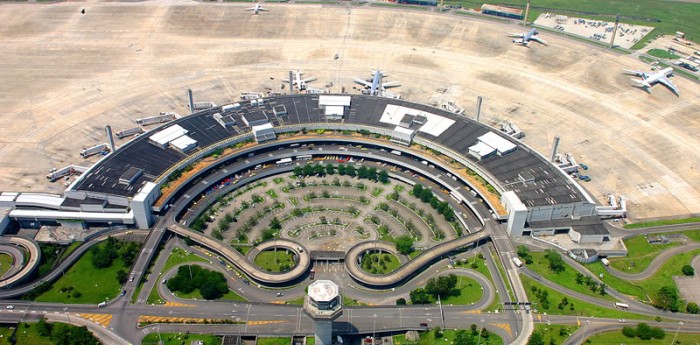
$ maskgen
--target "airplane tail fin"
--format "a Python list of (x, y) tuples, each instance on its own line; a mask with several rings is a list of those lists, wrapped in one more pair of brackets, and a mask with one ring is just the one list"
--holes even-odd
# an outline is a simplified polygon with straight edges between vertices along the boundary
[(651, 87), (651, 85), (645, 81), (637, 79), (631, 78), (630, 79), (636, 84), (635, 86), (647, 88)]

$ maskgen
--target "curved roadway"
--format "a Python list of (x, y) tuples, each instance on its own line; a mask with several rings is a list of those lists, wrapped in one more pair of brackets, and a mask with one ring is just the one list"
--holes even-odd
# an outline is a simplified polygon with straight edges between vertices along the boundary
[(26, 249), (29, 253), (29, 258), (28, 262), (24, 263), (24, 254), (20, 257), (15, 257), (15, 266), (22, 266), (18, 273), (10, 276), (6, 279), (0, 281), (3, 287), (8, 287), (20, 282), (33, 273), (40, 263), (41, 255), (41, 251), (38, 244), (33, 240), (28, 238), (17, 236), (2, 236), (0, 239), (0, 245), (5, 246), (13, 245), (14, 246), (20, 246)]
[(265, 271), (252, 262), (245, 256), (228, 245), (202, 234), (183, 227), (176, 223), (168, 227), (169, 230), (184, 237), (188, 237), (192, 240), (216, 252), (234, 264), (238, 268), (245, 272), (249, 277), (258, 282), (276, 285), (295, 281), (307, 273), (311, 262), (310, 257), (305, 249), (301, 253), (297, 248), (304, 248), (299, 244), (289, 240), (275, 240), (273, 245), (287, 248), (296, 253), (298, 260), (297, 264), (292, 270), (282, 273), (270, 273)]
[(439, 244), (427, 250), (403, 265), (391, 273), (384, 275), (374, 275), (366, 272), (359, 267), (358, 263), (358, 259), (361, 254), (369, 250), (374, 249), (383, 242), (372, 241), (359, 243), (348, 250), (345, 257), (345, 263), (346, 269), (350, 276), (359, 282), (369, 286), (378, 287), (389, 287), (397, 284), (405, 280), (415, 274), (422, 268), (440, 257), (455, 250), (485, 239), (490, 238), (490, 235), (482, 231)]
[[(0, 299), (10, 298), (22, 295), (31, 291), (43, 283), (52, 281), (58, 278), (84, 254), (88, 250), (94, 245), (106, 239), (110, 236), (128, 231), (124, 229), (112, 229), (114, 230), (107, 231), (98, 236), (94, 237), (81, 245), (47, 275), (28, 284), (14, 288), (0, 291)], [(142, 232), (144, 233), (148, 231), (140, 230), (128, 230), (137, 233)], [(36, 255), (37, 266), (38, 265), (40, 253)], [(1, 240), (8, 237), (0, 237)]]
[(700, 249), (700, 243), (695, 242), (677, 247), (670, 248), (663, 251), (658, 256), (654, 258), (646, 269), (641, 272), (633, 274), (625, 273), (605, 265), (606, 271), (612, 275), (625, 280), (643, 280), (651, 278), (666, 261), (676, 255), (698, 249)]

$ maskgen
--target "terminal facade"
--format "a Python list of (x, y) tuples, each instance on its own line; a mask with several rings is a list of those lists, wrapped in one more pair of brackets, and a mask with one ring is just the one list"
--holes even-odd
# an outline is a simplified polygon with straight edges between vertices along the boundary
[[(125, 225), (143, 229), (151, 227), (158, 216), (174, 203), (192, 201), (196, 195), (185, 195), (185, 201), (178, 201), (180, 188), (197, 178), (205, 177), (208, 170), (231, 160), (250, 158), (251, 168), (260, 162), (270, 164), (260, 157), (252, 158), (257, 150), (290, 144), (285, 135), (300, 133), (292, 138), (294, 143), (323, 141), (380, 147), (438, 167), (464, 187), (449, 187), (450, 195), (468, 207), (467, 194), (479, 195), (492, 211), (493, 220), (506, 222), (509, 236), (522, 236), (568, 232), (574, 242), (604, 242), (609, 237), (598, 216), (594, 200), (572, 178), (542, 155), (524, 144), (472, 119), (425, 105), (399, 100), (360, 95), (329, 95), (307, 94), (254, 99), (208, 109), (175, 120), (137, 137), (106, 156), (79, 176), (62, 195), (6, 192), (0, 194), (0, 231), (19, 224), (24, 227), (51, 224), (74, 227)], [(183, 180), (175, 178), (194, 163), (206, 158), (213, 160), (210, 166)], [(461, 166), (456, 168), (430, 154), (415, 149), (417, 144), (443, 156)], [(224, 158), (210, 159), (223, 149), (237, 146), (241, 148)], [(431, 174), (418, 163), (410, 169), (431, 179)], [(477, 185), (468, 175), (478, 175), (486, 182)], [(172, 183), (180, 183), (166, 195), (160, 195)], [(348, 132), (369, 134), (365, 137), (350, 136)]]

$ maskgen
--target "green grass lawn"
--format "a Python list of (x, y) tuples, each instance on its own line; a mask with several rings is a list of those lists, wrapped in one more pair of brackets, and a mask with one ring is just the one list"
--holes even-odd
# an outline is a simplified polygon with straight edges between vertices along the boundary
[(667, 260), (659, 269), (654, 276), (646, 280), (636, 281), (629, 281), (617, 278), (605, 272), (602, 264), (597, 263), (586, 265), (588, 269), (597, 274), (604, 273), (603, 281), (620, 292), (638, 297), (640, 300), (648, 302), (646, 296), (653, 298), (656, 293), (661, 287), (668, 286), (675, 286), (672, 276), (683, 276), (681, 269), (683, 265), (689, 264), (695, 255), (700, 255), (700, 248), (692, 251), (686, 252), (675, 256)]
[[(600, 333), (588, 338), (590, 344), (603, 345), (617, 345), (624, 344), (647, 345), (666, 345), (670, 344), (676, 332), (671, 332), (667, 331), (664, 339), (660, 340), (656, 339), (648, 340), (641, 340), (638, 338), (629, 338), (625, 336), (619, 331), (611, 331), (613, 332)], [(686, 344), (690, 345), (694, 344), (698, 344), (698, 333), (678, 333), (676, 340), (676, 344)], [(636, 324), (631, 324), (630, 327), (636, 327)], [(650, 326), (655, 327), (652, 323)]]
[(535, 320), (535, 331), (543, 334), (545, 344), (551, 344), (549, 343), (559, 344), (563, 344), (567, 338), (577, 330), (580, 326), (572, 325), (548, 325), (539, 321)]
[(8, 339), (14, 331), (14, 327), (0, 327), (0, 345), (7, 345), (11, 344)]
[(446, 305), (470, 305), (479, 301), (483, 296), (483, 287), (474, 279), (463, 275), (459, 275), (456, 289), (459, 293), (453, 296), (442, 299), (442, 303)]
[(271, 197), (273, 199), (277, 199), (278, 197), (278, 195), (274, 189), (271, 189), (265, 192), (265, 193)]
[[(454, 345), (454, 341), (456, 333), (456, 330), (443, 330), (443, 336), (438, 338), (435, 337), (434, 330), (420, 333), (420, 340), (416, 342), (410, 342), (406, 340), (405, 335), (402, 334), (393, 336), (393, 341), (394, 345)], [(495, 333), (490, 333), (490, 335), (487, 339), (481, 338), (479, 342), (480, 344), (497, 345), (503, 344), (503, 340)], [(471, 336), (471, 331), (467, 329), (467, 333)], [(472, 336), (474, 340), (478, 340), (477, 336)], [(470, 325), (465, 324), (465, 328), (469, 328)], [(487, 331), (489, 328), (487, 325), (486, 327)]]
[(146, 303), (149, 304), (164, 304), (165, 302), (160, 295), (157, 288), (158, 284), (161, 284), (161, 280), (160, 282), (159, 280), (150, 292)]
[[(614, 309), (614, 303), (610, 302), (611, 309), (604, 308), (600, 306), (591, 304), (572, 297), (564, 295), (551, 289), (545, 287), (541, 284), (526, 276), (521, 275), (521, 279), (529, 300), (534, 303), (533, 309), (538, 309), (538, 313), (543, 313), (561, 315), (570, 315), (588, 317), (620, 318), (631, 319), (645, 319), (649, 320), (653, 319), (652, 317), (630, 313)], [(535, 295), (532, 289), (533, 286), (540, 290), (544, 289), (548, 291), (548, 298), (550, 305), (548, 309), (545, 309), (540, 306), (540, 301)], [(558, 309), (558, 305), (565, 296), (570, 303), (562, 310)], [(574, 310), (570, 309), (569, 305), (574, 305)]]
[[(35, 323), (20, 323), (17, 328), (16, 337), (17, 341), (16, 344), (46, 345), (53, 345), (54, 343), (49, 336), (47, 337), (43, 337), (38, 333), (37, 328)], [(11, 344), (7, 339), (3, 337), (0, 344)]]
[(235, 246), (235, 249), (239, 251), (241, 254), (245, 255), (254, 247), (250, 246)]
[[(583, 2), (575, 0), (539, 0), (532, 6), (548, 8), (547, 12), (555, 13), (560, 12), (571, 16), (596, 18), (596, 17), (565, 12), (569, 10), (598, 13), (612, 15), (598, 18), (607, 21), (614, 21), (614, 15), (619, 14), (623, 16), (648, 17), (658, 18), (662, 21), (652, 23), (625, 19), (621, 19), (621, 22), (651, 26), (658, 28), (646, 37), (653, 37), (657, 34), (673, 34), (677, 31), (682, 31), (686, 33), (686, 38), (696, 42), (700, 41), (700, 26), (695, 24), (700, 13), (700, 7), (693, 3), (669, 1), (643, 0), (588, 0)], [(466, 7), (476, 8), (485, 3), (509, 5), (508, 4), (524, 7), (525, 2), (517, 0), (488, 0), (484, 1), (470, 0), (445, 2), (446, 4), (459, 3)], [(534, 21), (538, 14), (545, 11), (534, 8), (531, 11), (529, 21)]]
[(59, 261), (64, 259), (65, 258), (66, 258), (82, 244), (84, 243), (82, 242), (73, 242), (64, 250), (59, 259)]
[(647, 241), (645, 236), (641, 235), (623, 240), (628, 249), (628, 254), (626, 257), (614, 258), (609, 258), (611, 267), (626, 273), (638, 273), (644, 271), (649, 265), (653, 259), (659, 255), (661, 251), (679, 245), (679, 242), (673, 242), (666, 244), (649, 244)]
[(166, 272), (173, 267), (182, 263), (191, 262), (207, 262), (209, 261), (193, 253), (188, 252), (181, 248), (175, 247), (171, 252), (166, 261), (161, 272), (165, 273)]
[(7, 254), (2, 253), (1, 255), (0, 253), (0, 276), (1, 276), (8, 272), (12, 266), (13, 262), (13, 257)]
[[(103, 269), (96, 269), (91, 262), (93, 256), (92, 251), (87, 251), (81, 258), (76, 261), (71, 268), (67, 270), (63, 276), (53, 284), (50, 290), (38, 296), (35, 300), (39, 302), (51, 302), (81, 304), (96, 304), (108, 300), (117, 296), (121, 292), (121, 287), (116, 278), (116, 272), (120, 270), (128, 271), (130, 269), (124, 266), (124, 264), (120, 258), (115, 259), (111, 267)], [(72, 286), (74, 288), (70, 293), (60, 291)], [(72, 294), (76, 291), (81, 293), (81, 297), (73, 297)], [(108, 242), (103, 242), (95, 246), (105, 246)]]
[(575, 279), (577, 271), (575, 269), (565, 262), (564, 264), (565, 270), (559, 273), (555, 273), (550, 270), (548, 261), (545, 257), (546, 253), (540, 252), (530, 252), (534, 263), (526, 265), (526, 267), (542, 276), (542, 277), (569, 289), (580, 293), (599, 298), (611, 301), (615, 301), (616, 299), (610, 295), (602, 296), (598, 293), (593, 292), (584, 284), (577, 284)]
[(291, 338), (289, 337), (259, 337), (257, 340), (257, 345), (291, 345)]
[(681, 58), (675, 54), (672, 53), (662, 49), (650, 49), (647, 53), (651, 56), (659, 58), (672, 59), (676, 59)]
[(284, 178), (280, 177), (277, 177), (273, 179), (273, 182), (277, 185), (278, 185), (284, 182)]
[(260, 253), (256, 256), (254, 261), (256, 265), (270, 272), (281, 272), (283, 266), (287, 266), (290, 269), (296, 265), (294, 260), (292, 254), (284, 250), (279, 249), (277, 250), (267, 250)]
[[(16, 337), (16, 343), (13, 344), (21, 345), (27, 344), (28, 345), (52, 345), (57, 343), (49, 336), (41, 336), (38, 332), (35, 321), (31, 323), (20, 323), (17, 328)], [(12, 344), (9, 342), (9, 338), (13, 331), (13, 328), (7, 327), (0, 327), (0, 345)], [(69, 325), (70, 329), (77, 329), (78, 327)]]
[(682, 224), (689, 223), (700, 222), (700, 217), (696, 217), (692, 218), (673, 219), (653, 221), (627, 224), (623, 227), (626, 229), (631, 229), (647, 227), (667, 225)]
[(639, 300), (645, 302), (649, 301), (645, 293), (645, 290), (624, 279), (620, 279), (608, 273), (603, 265), (599, 261), (593, 262), (595, 263), (585, 265), (586, 268), (597, 276), (607, 285), (619, 292), (638, 299)]
[(315, 337), (306, 337), (306, 345), (315, 345)]
[(141, 344), (144, 345), (153, 345), (158, 344), (161, 339), (164, 345), (174, 345), (191, 344), (191, 342), (198, 340), (202, 341), (204, 345), (220, 345), (222, 341), (222, 338), (218, 336), (207, 334), (198, 334), (190, 333), (189, 335), (185, 335), (185, 333), (150, 333), (143, 338)]
[[(485, 276), (491, 282), (492, 286), (496, 286), (493, 279), (491, 273), (486, 265), (485, 259), (482, 259), (477, 256), (473, 256), (475, 257), (470, 257), (468, 262), (466, 265), (461, 263), (461, 261), (458, 261), (455, 266), (456, 267), (464, 268), (473, 269)], [(499, 295), (495, 294), (494, 301), (486, 308), (481, 311), (494, 311), (500, 309), (501, 303)], [(478, 267), (472, 268), (471, 265), (474, 261), (475, 259)]]
[(383, 189), (378, 187), (375, 187), (372, 192), (371, 195), (374, 197), (378, 197), (383, 191)]
[(296, 197), (290, 197), (289, 199), (290, 203), (294, 206), (299, 206), (299, 202)]
[(362, 266), (362, 269), (370, 273), (375, 274), (386, 274), (392, 272), (397, 269), (400, 265), (400, 261), (395, 255), (387, 253), (383, 253), (379, 254), (375, 253), (365, 254), (365, 256), (368, 256), (371, 263), (369, 268)]
[(692, 230), (688, 231), (680, 232), (680, 234), (682, 234), (694, 241), (696, 242), (700, 242), (700, 230)]

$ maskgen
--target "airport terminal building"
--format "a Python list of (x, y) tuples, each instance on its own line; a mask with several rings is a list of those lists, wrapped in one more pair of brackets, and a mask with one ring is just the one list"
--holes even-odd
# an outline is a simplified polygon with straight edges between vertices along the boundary
[[(256, 150), (302, 142), (324, 141), (382, 147), (439, 167), (463, 187), (450, 187), (450, 194), (464, 202), (464, 207), (474, 207), (467, 200), (479, 194), (492, 211), (492, 219), (507, 222), (507, 230), (510, 236), (524, 236), (541, 234), (569, 233), (573, 240), (580, 243), (605, 241), (607, 234), (596, 212), (594, 200), (568, 175), (536, 151), (490, 127), (466, 117), (425, 105), (400, 100), (360, 95), (328, 95), (306, 94), (253, 99), (207, 109), (172, 121), (140, 135), (104, 157), (77, 178), (62, 195), (5, 192), (0, 194), (0, 227), (8, 228), (13, 224), (28, 227), (46, 223), (85, 227), (123, 224), (146, 230), (172, 203), (193, 201), (196, 195), (183, 195), (179, 189), (165, 196), (161, 195), (162, 189), (187, 167), (206, 158), (214, 168), (226, 162), (248, 157), (250, 167), (267, 162), (263, 156), (254, 156)], [(467, 168), (457, 171), (426, 152), (437, 152)], [(483, 178), (495, 197), (485, 197), (488, 188), (465, 177), (467, 169)], [(229, 147), (239, 147), (232, 154), (214, 159), (213, 154)], [(183, 186), (196, 178), (206, 176), (208, 172), (204, 169), (182, 181)], [(347, 135), (348, 132), (368, 134), (367, 136)], [(431, 151), (415, 149), (419, 145)], [(426, 176), (440, 182), (440, 178)]]

